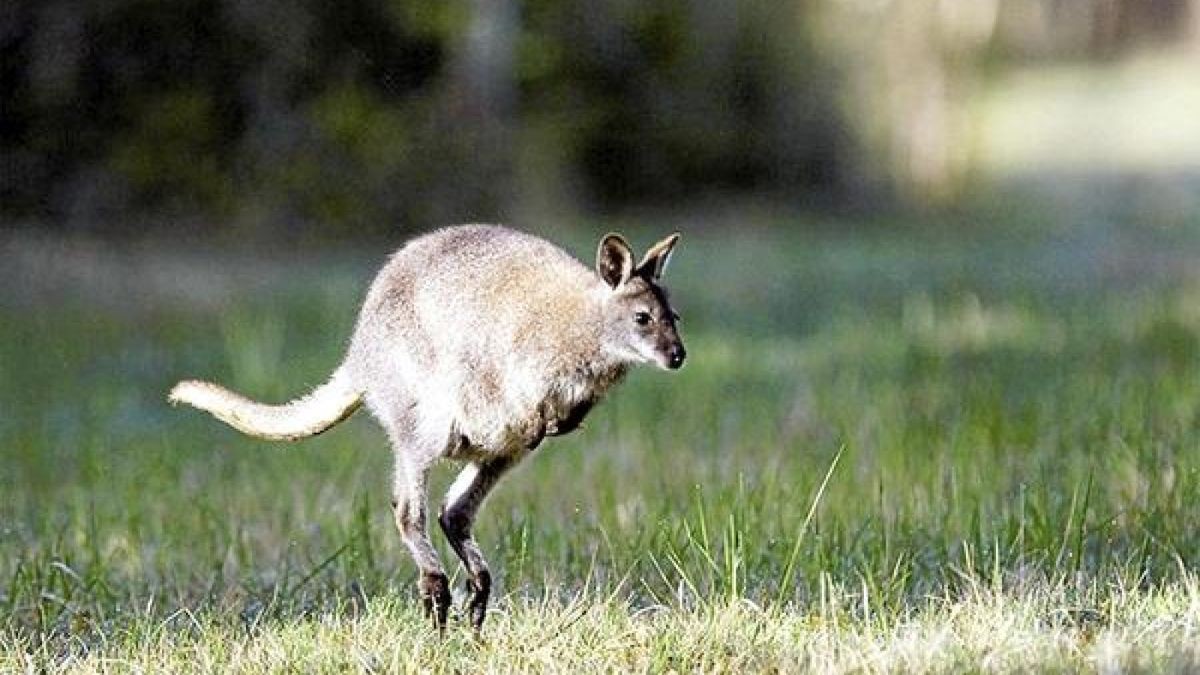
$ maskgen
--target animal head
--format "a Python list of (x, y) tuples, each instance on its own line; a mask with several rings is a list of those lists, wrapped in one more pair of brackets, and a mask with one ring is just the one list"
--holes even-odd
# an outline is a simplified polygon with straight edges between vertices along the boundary
[(678, 369), (683, 365), (686, 352), (677, 328), (678, 314), (672, 309), (665, 290), (659, 282), (680, 235), (676, 233), (664, 238), (649, 249), (639, 263), (635, 264), (633, 250), (620, 234), (612, 233), (603, 238), (597, 250), (596, 271), (610, 289), (604, 300), (605, 345), (620, 358), (635, 363), (654, 363), (665, 369)]

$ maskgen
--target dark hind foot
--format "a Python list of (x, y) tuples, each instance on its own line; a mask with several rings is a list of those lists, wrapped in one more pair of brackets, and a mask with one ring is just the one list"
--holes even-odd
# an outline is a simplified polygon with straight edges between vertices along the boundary
[(484, 622), (491, 589), (491, 579), (489, 571), (483, 570), (467, 580), (469, 594), (467, 604), (468, 615), (472, 626), (477, 634), (481, 631)]
[(451, 601), (451, 596), (448, 577), (444, 573), (435, 572), (431, 573), (423, 573), (418, 582), (418, 592), (423, 604), (426, 617), (435, 619), (438, 630), (444, 630), (446, 624)]

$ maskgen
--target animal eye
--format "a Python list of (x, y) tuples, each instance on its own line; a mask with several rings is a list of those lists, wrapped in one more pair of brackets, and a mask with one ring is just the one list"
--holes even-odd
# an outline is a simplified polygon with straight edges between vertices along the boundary
[(634, 316), (634, 321), (639, 325), (645, 326), (651, 322), (652, 318), (649, 313), (645, 312), (637, 312)]

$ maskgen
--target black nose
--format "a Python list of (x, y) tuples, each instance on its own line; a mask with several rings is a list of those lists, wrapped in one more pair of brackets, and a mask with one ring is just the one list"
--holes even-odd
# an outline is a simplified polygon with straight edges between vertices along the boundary
[(668, 354), (668, 364), (671, 369), (676, 369), (682, 366), (686, 356), (686, 352), (682, 345), (676, 345), (671, 348)]

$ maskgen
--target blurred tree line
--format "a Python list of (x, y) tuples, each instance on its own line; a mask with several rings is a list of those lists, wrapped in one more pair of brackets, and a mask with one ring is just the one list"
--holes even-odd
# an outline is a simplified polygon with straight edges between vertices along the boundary
[(682, 200), (703, 193), (764, 192), (781, 199), (893, 200), (924, 204), (953, 201), (971, 175), (965, 102), (990, 72), (1016, 61), (1108, 58), (1148, 41), (1195, 39), (1200, 0), (813, 0), (805, 1), (561, 0), (342, 0), (9, 0), (0, 7), (0, 219), (97, 230), (212, 223), (237, 231), (287, 231), (316, 223), (335, 235), (506, 217), (561, 205), (598, 209)]

